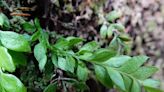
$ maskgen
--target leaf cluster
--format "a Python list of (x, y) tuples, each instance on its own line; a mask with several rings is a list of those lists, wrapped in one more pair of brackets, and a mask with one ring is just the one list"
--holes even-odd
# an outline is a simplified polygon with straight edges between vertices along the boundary
[[(35, 19), (33, 23), (31, 24), (28, 22), (23, 25), (24, 30), (33, 34), (31, 35), (27, 35), (19, 34), (15, 32), (11, 31), (0, 31), (0, 92), (27, 92), (27, 88), (23, 84), (17, 77), (11, 74), (7, 73), (8, 72), (13, 73), (16, 69), (16, 67), (27, 64), (26, 53), (32, 53), (38, 62), (38, 65), (41, 72), (47, 72), (47, 71), (51, 65), (55, 70), (59, 70), (66, 73), (67, 77), (60, 75), (47, 86), (44, 90), (44, 92), (54, 92), (60, 89), (62, 83), (62, 90), (66, 91), (70, 91), (69, 87), (73, 87), (76, 92), (82, 92), (90, 88), (86, 85), (86, 81), (91, 78), (94, 78), (104, 85), (105, 87), (110, 88), (115, 88), (122, 92), (141, 92), (142, 86), (146, 92), (163, 92), (158, 89), (159, 85), (160, 85), (159, 81), (150, 78), (158, 69), (152, 66), (142, 66), (148, 59), (148, 57), (143, 55), (130, 57), (126, 55), (121, 55), (119, 49), (114, 47), (117, 46), (116, 42), (122, 39), (124, 41), (121, 37), (116, 35), (111, 42), (107, 48), (101, 48), (98, 42), (93, 41), (83, 44), (85, 40), (81, 38), (71, 36), (66, 38), (62, 37), (56, 38), (56, 41), (50, 43), (50, 37), (53, 33), (43, 30), (41, 27), (38, 19)], [(124, 30), (122, 26), (118, 24), (112, 24), (107, 28), (104, 24), (100, 31), (108, 29), (111, 31), (115, 28), (120, 30)], [(0, 25), (3, 27), (9, 26), (7, 20), (1, 19), (5, 15), (1, 14), (0, 19)], [(49, 67), (45, 66), (50, 62)], [(114, 21), (110, 17), (109, 20)], [(115, 12), (111, 13), (115, 15)], [(32, 46), (35, 49), (31, 49)]]

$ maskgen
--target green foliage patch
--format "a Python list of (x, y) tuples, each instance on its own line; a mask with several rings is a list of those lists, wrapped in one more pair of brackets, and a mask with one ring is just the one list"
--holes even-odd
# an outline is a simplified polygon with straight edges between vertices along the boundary
[[(54, 79), (49, 78), (49, 86), (45, 87), (44, 92), (55, 92), (60, 89), (61, 85), (62, 85), (64, 91), (68, 92), (70, 87), (74, 88), (77, 92), (83, 92), (89, 90), (89, 88), (86, 84), (86, 81), (91, 78), (93, 78), (98, 81), (106, 87), (109, 88), (115, 88), (122, 92), (141, 92), (143, 86), (145, 91), (150, 92), (163, 92), (157, 88), (160, 86), (159, 81), (150, 78), (158, 69), (152, 66), (142, 66), (148, 59), (148, 57), (143, 55), (130, 57), (132, 56), (125, 55), (121, 54), (126, 51), (127, 51), (125, 43), (129, 41), (129, 37), (125, 35), (124, 31), (124, 27), (120, 24), (113, 23), (109, 25), (107, 24), (103, 24), (100, 30), (100, 35), (104, 38), (113, 36), (112, 40), (108, 47), (102, 49), (99, 43), (94, 41), (83, 44), (85, 40), (81, 38), (77, 37), (54, 37), (55, 41), (53, 43), (49, 40), (52, 33), (44, 30), (41, 27), (38, 19), (35, 19), (32, 24), (27, 22), (22, 24), (25, 31), (33, 34), (31, 35), (25, 34), (21, 34), (11, 31), (0, 31), (0, 88), (0, 92), (27, 92), (27, 88), (23, 84), (16, 76), (12, 74), (8, 74), (8, 72), (13, 73), (19, 66), (23, 65), (26, 66), (28, 61), (26, 57), (25, 57), (27, 53), (33, 55), (37, 61), (40, 71), (51, 77), (51, 73), (55, 75), (54, 71), (50, 71), (52, 66), (54, 68), (51, 70), (59, 70), (65, 73), (68, 77), (60, 76)], [(9, 21), (2, 19), (6, 19), (5, 15), (1, 13), (0, 18), (0, 25), (4, 28), (10, 28)], [(111, 23), (113, 21), (121, 15), (115, 11), (106, 16)]]

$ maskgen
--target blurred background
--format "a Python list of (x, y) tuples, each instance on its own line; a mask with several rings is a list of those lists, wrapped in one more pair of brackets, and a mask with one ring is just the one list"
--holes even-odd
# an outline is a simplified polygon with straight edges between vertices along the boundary
[(113, 6), (113, 8), (117, 10), (118, 9), (122, 11), (123, 12), (123, 16), (119, 21), (125, 25), (127, 30), (130, 34), (133, 39), (133, 45), (131, 54), (133, 55), (144, 54), (148, 55), (150, 58), (150, 62), (148, 62), (148, 65), (154, 65), (158, 67), (159, 69), (159, 70), (153, 77), (157, 79), (161, 80), (162, 85), (161, 86), (163, 90), (164, 88), (164, 0), (114, 0), (111, 5)]

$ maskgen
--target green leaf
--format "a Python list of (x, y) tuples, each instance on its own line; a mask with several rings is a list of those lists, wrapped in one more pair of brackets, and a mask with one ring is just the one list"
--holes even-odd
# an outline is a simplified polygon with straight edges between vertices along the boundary
[(123, 79), (120, 73), (112, 68), (108, 67), (106, 67), (106, 68), (111, 79), (118, 87), (124, 91), (126, 90), (125, 87)]
[(1, 79), (0, 83), (2, 87), (3, 89), (4, 87), (5, 92), (27, 92), (27, 91), (25, 87), (19, 79), (15, 76), (10, 74), (0, 73), (0, 81)]
[(34, 55), (39, 64), (39, 69), (42, 71), (43, 70), (45, 66), (47, 61), (46, 50), (45, 46), (41, 43), (40, 43), (36, 45), (35, 44), (34, 51)]
[(126, 90), (126, 92), (131, 92), (130, 89), (131, 91), (132, 79), (131, 78), (125, 75), (122, 75), (124, 82)]
[(9, 52), (12, 58), (14, 63), (16, 66), (20, 64), (21, 65), (25, 66), (27, 64), (27, 60), (26, 56), (22, 53), (21, 52), (17, 52), (9, 50), (8, 52)]
[(124, 32), (125, 28), (122, 24), (118, 23), (116, 23), (114, 24), (110, 25), (119, 31), (122, 32)]
[(1, 13), (0, 14), (0, 26), (1, 26), (7, 30), (10, 28), (10, 24), (9, 20), (5, 14)]
[(113, 51), (111, 51), (107, 49), (100, 49), (94, 53), (87, 61), (98, 62), (103, 62), (116, 55), (117, 54)]
[(73, 85), (73, 86), (76, 90), (76, 92), (82, 92), (87, 91), (88, 92), (89, 89), (85, 82), (75, 82)]
[[(132, 46), (132, 41), (125, 41), (127, 42), (121, 41), (121, 43), (123, 47), (125, 52), (123, 53), (130, 54), (132, 49), (131, 50)], [(121, 39), (120, 38), (120, 40), (121, 40)]]
[(112, 67), (117, 67), (117, 68), (124, 64), (126, 62), (130, 59), (131, 59), (131, 57), (122, 55), (123, 56), (119, 56), (113, 57), (103, 63), (106, 64)]
[(44, 69), (44, 80), (46, 81), (51, 80), (53, 75), (54, 75), (54, 65), (53, 64), (50, 60), (48, 61), (47, 62)]
[(0, 46), (0, 67), (10, 72), (14, 72), (15, 70), (15, 66), (13, 62), (12, 58), (8, 52), (8, 50), (4, 47)]
[(59, 49), (67, 49), (68, 47), (69, 42), (65, 39), (64, 38), (60, 38), (59, 41), (58, 39), (54, 46), (55, 47)]
[(146, 91), (147, 92), (164, 92), (164, 91), (161, 90), (156, 88), (146, 87), (144, 85), (144, 87)]
[(115, 36), (110, 43), (108, 49), (111, 50), (115, 51), (117, 54), (119, 49), (119, 44), (117, 36)]
[(67, 37), (66, 40), (69, 41), (69, 45), (68, 43), (69, 47), (73, 47), (72, 46), (77, 44), (85, 40), (81, 39), (83, 38), (73, 37), (69, 36), (71, 37)]
[(49, 37), (48, 32), (44, 31), (40, 31), (41, 34), (39, 38), (39, 42), (41, 43), (46, 47), (50, 47), (49, 41)]
[(107, 20), (111, 22), (112, 22), (116, 19), (122, 16), (121, 12), (119, 11), (112, 11), (106, 15)]
[(136, 56), (134, 57), (133, 57), (127, 62), (122, 65), (119, 69), (119, 70), (127, 73), (131, 73), (136, 71), (143, 63), (145, 63), (148, 58), (147, 56)]
[(58, 62), (56, 53), (52, 52), (52, 56), (51, 57), (52, 62), (56, 68), (57, 66), (58, 68)]
[(61, 57), (58, 57), (58, 67), (63, 70), (66, 71), (68, 70), (67, 62), (65, 58)]
[(67, 56), (66, 59), (68, 69), (67, 70), (73, 73), (74, 72), (75, 64), (75, 59), (71, 56)]
[(85, 52), (91, 52), (99, 48), (99, 46), (97, 42), (93, 41), (91, 42), (89, 42), (80, 48), (79, 53), (82, 54)]
[(113, 87), (112, 82), (109, 76), (108, 75), (107, 70), (102, 67), (98, 65), (94, 65), (94, 66), (96, 77), (103, 85), (109, 88)]
[(141, 87), (138, 81), (137, 81), (133, 79), (133, 83), (131, 88), (131, 92), (141, 92)]
[(142, 80), (142, 85), (147, 87), (158, 88), (159, 88), (160, 84), (160, 81), (155, 80), (151, 79), (147, 79), (143, 81)]
[(40, 36), (40, 31), (36, 31), (31, 37), (31, 40), (32, 42), (38, 40)]
[(5, 92), (1, 85), (0, 83), (0, 92)]
[(41, 31), (42, 29), (40, 25), (39, 19), (37, 18), (35, 18), (34, 21), (34, 23), (38, 31)]
[(76, 73), (79, 80), (82, 81), (86, 81), (88, 77), (88, 69), (84, 66), (80, 64), (79, 64), (77, 68), (77, 69)]
[(36, 29), (34, 25), (32, 23), (28, 22), (24, 22), (22, 25), (22, 27), (26, 32), (30, 32), (31, 33), (36, 31)]
[(45, 88), (43, 92), (56, 92), (57, 87), (57, 83), (56, 82), (51, 84), (50, 84)]
[(30, 42), (31, 40), (31, 36), (29, 34), (25, 33), (26, 34), (22, 34), (26, 40)]
[(29, 42), (28, 43), (27, 39), (25, 39), (23, 35), (18, 34), (14, 32), (8, 31), (0, 31), (0, 38), (2, 45), (11, 50), (17, 51), (20, 52), (30, 52), (31, 50)]
[(122, 34), (118, 37), (123, 41), (131, 41), (130, 37), (128, 37), (130, 36), (126, 34)]
[(136, 71), (131, 74), (133, 76), (138, 79), (143, 80), (144, 80), (153, 75), (158, 69), (158, 68), (151, 66), (144, 66), (140, 68)]
[(113, 33), (114, 27), (110, 25), (107, 30), (107, 35), (109, 39), (111, 37)]
[(78, 55), (79, 59), (86, 60), (94, 54), (90, 53), (86, 53), (88, 52), (84, 53), (85, 54), (79, 56)]
[(73, 57), (69, 56), (66, 56), (66, 59), (62, 57), (58, 57), (58, 67), (63, 70), (66, 71), (68, 71), (72, 73), (74, 72), (75, 65), (75, 61)]
[(107, 25), (103, 24), (100, 29), (100, 35), (102, 38), (106, 38), (107, 34), (108, 27), (107, 26)]

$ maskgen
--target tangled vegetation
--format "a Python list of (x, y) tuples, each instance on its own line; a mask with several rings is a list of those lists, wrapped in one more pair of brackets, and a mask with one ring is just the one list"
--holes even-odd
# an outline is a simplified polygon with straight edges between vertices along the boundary
[[(121, 13), (118, 11), (112, 11), (105, 15), (98, 14), (102, 21), (99, 21), (101, 25), (100, 30), (100, 36), (101, 40), (97, 41), (88, 41), (84, 38), (71, 36), (64, 36), (60, 35), (53, 31), (51, 31), (47, 28), (43, 29), (40, 24), (39, 19), (37, 18), (30, 20), (24, 19), (20, 16), (13, 16), (7, 17), (2, 11), (0, 14), (0, 24), (1, 28), (0, 35), (0, 92), (91, 92), (90, 88), (91, 89), (95, 89), (97, 92), (101, 92), (104, 87), (109, 89), (113, 88), (118, 90), (120, 92), (142, 92), (142, 90), (149, 92), (163, 92), (159, 89), (160, 83), (158, 80), (153, 79), (149, 78), (159, 69), (153, 66), (145, 66), (144, 63), (148, 61), (148, 57), (144, 55), (134, 56), (129, 56), (128, 54), (131, 48), (131, 39), (125, 31), (125, 27), (121, 24), (114, 21), (120, 17), (121, 17)], [(106, 41), (111, 40), (109, 43)], [(110, 44), (105, 46), (104, 44)], [(90, 81), (94, 81), (90, 83)]]

